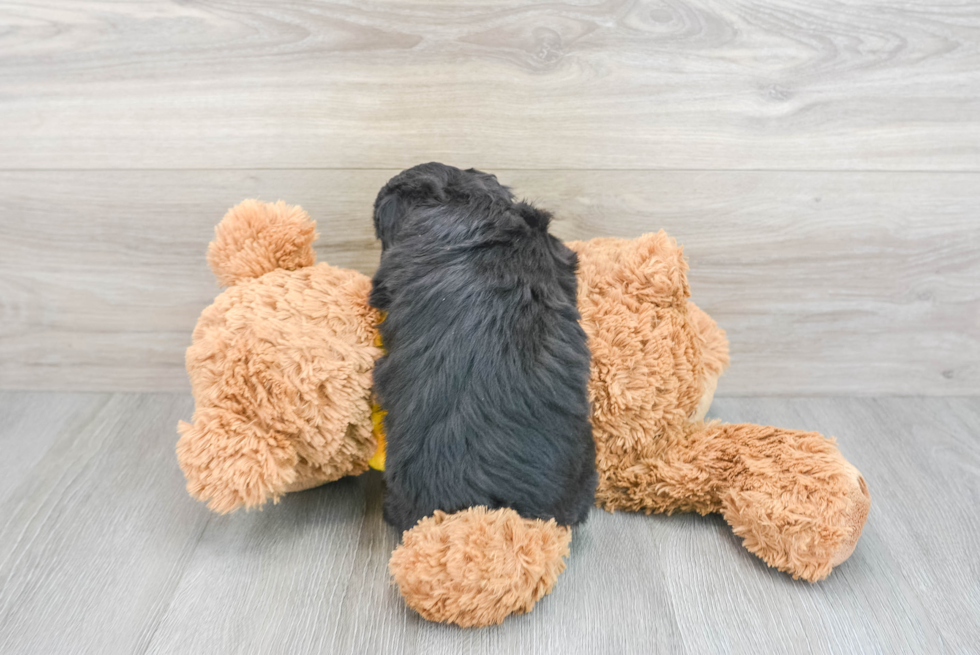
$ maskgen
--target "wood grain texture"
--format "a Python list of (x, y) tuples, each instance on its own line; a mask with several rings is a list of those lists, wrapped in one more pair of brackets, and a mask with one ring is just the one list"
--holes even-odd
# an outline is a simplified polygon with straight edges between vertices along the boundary
[[(174, 453), (176, 421), (190, 415), (193, 405), (189, 397), (172, 395), (158, 396), (92, 394), (74, 398), (61, 395), (0, 394), (0, 414), (21, 404), (33, 408), (29, 419), (21, 419), (17, 443), (4, 438), (14, 451), (28, 449), (31, 442), (53, 432), (57, 435), (44, 455), (24, 471), (15, 487), (0, 498), (0, 514), (3, 524), (0, 553), (0, 653), (45, 653), (140, 652), (147, 647), (167, 606), (185, 562), (210, 518), (187, 496)], [(85, 420), (63, 422), (60, 415), (81, 410)]]
[[(25, 443), (34, 435), (58, 433), (51, 447), (25, 467), (26, 475), (0, 497), (5, 526), (0, 536), (0, 651), (24, 653), (378, 653), (442, 654), (551, 653), (905, 653), (972, 652), (980, 631), (980, 568), (974, 552), (980, 533), (975, 507), (980, 498), (980, 398), (728, 398), (716, 402), (710, 415), (729, 421), (750, 421), (823, 431), (837, 436), (843, 452), (864, 474), (872, 495), (873, 507), (856, 552), (825, 581), (813, 585), (789, 579), (748, 553), (719, 517), (648, 516), (596, 511), (574, 535), (569, 565), (553, 592), (531, 612), (491, 629), (467, 630), (425, 622), (406, 608), (388, 578), (385, 564), (398, 536), (380, 518), (384, 486), (376, 472), (288, 496), (261, 511), (216, 517), (186, 496), (173, 453), (173, 423), (192, 409), (184, 395), (0, 393), (0, 413), (15, 411)], [(89, 418), (71, 427), (64, 417), (72, 413)]]
[[(813, 652), (971, 652), (980, 633), (980, 567), (973, 557), (960, 558), (980, 536), (980, 524), (974, 510), (980, 491), (980, 399), (869, 398), (769, 399), (721, 399), (712, 406), (711, 415), (727, 421), (746, 421), (817, 430), (836, 437), (843, 454), (862, 471), (871, 492), (872, 510), (855, 554), (823, 583), (800, 587), (800, 598), (781, 597), (789, 607), (787, 618), (806, 632), (818, 625), (836, 635), (831, 643), (810, 642)], [(765, 606), (765, 599), (744, 590), (744, 585), (736, 577), (730, 591), (720, 591), (713, 599), (739, 593), (749, 606)], [(732, 620), (718, 634), (737, 629), (745, 622)], [(803, 650), (802, 645), (784, 650), (791, 653)], [(710, 637), (703, 634), (701, 644), (710, 644)], [(775, 650), (764, 645), (759, 652)]]
[[(694, 299), (728, 331), (734, 361), (719, 388), (719, 395), (785, 394), (980, 394), (980, 174), (697, 171), (502, 171), (498, 178), (556, 214), (553, 232), (568, 240), (610, 235), (628, 237), (663, 228), (685, 246)], [(0, 266), (0, 389), (186, 390), (183, 355), (199, 313), (219, 291), (203, 257), (214, 227), (227, 208), (247, 196), (301, 203), (319, 223), (319, 260), (372, 274), (380, 255), (369, 216), (375, 193), (395, 171), (146, 171), (0, 172), (0, 240), (6, 246)]]
[(980, 170), (980, 7), (974, 2), (915, 3), (784, 0), (756, 4), (691, 0), (493, 1), (412, 3), (337, 1), (147, 3), (50, 0), (0, 6), (0, 168), (403, 168), (423, 160), (468, 161), (485, 168)]
[[(104, 405), (106, 397), (102, 394), (84, 394), (62, 393), (45, 394), (25, 393), (0, 393), (0, 418), (0, 451), (4, 452), (0, 460), (0, 498), (4, 498), (29, 478), (34, 467), (46, 454), (62, 433), (77, 430), (89, 422), (94, 414)], [(0, 526), (5, 522), (6, 516), (0, 514)]]

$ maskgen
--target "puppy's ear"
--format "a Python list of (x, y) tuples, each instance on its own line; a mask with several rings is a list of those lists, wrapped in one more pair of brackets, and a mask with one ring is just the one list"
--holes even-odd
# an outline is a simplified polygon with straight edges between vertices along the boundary
[(403, 211), (401, 198), (397, 192), (387, 192), (383, 190), (376, 201), (374, 213), (374, 222), (376, 237), (382, 241), (383, 248), (387, 248), (393, 241), (399, 220)]
[(551, 214), (543, 210), (534, 207), (528, 203), (522, 201), (516, 205), (516, 209), (519, 214), (531, 229), (542, 231), (546, 231), (550, 223), (551, 218)]
[(376, 276), (373, 280), (371, 292), (369, 298), (369, 305), (381, 311), (387, 311), (391, 305), (391, 295), (390, 290), (384, 280), (380, 279)]
[(377, 309), (384, 311), (388, 310), (392, 302), (393, 285), (397, 283), (397, 269), (398, 262), (388, 258), (382, 258), (381, 262), (372, 279), (372, 289), (369, 298), (369, 304)]

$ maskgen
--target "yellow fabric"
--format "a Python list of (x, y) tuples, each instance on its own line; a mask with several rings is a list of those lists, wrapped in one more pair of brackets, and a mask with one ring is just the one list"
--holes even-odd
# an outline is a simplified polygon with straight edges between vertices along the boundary
[(372, 403), (372, 410), (371, 417), (373, 429), (373, 433), (377, 442), (376, 450), (373, 456), (369, 459), (368, 463), (371, 468), (381, 471), (385, 471), (385, 458), (386, 454), (385, 447), (385, 435), (383, 421), (386, 411), (381, 408), (377, 403)]
[[(372, 402), (371, 409), (372, 430), (377, 442), (376, 450), (374, 454), (368, 462), (369, 466), (375, 470), (384, 471), (386, 454), (385, 447), (386, 442), (383, 419), (387, 412), (381, 408), (377, 402)], [(379, 332), (374, 339), (374, 346), (381, 348), (384, 352), (384, 346)], [(387, 315), (384, 311), (380, 313), (381, 318), (379, 323), (383, 321)]]

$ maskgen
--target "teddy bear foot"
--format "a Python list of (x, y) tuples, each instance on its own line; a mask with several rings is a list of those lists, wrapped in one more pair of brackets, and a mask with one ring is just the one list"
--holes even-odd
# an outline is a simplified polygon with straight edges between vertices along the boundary
[(389, 569), (407, 604), (425, 619), (471, 627), (500, 624), (508, 615), (529, 612), (536, 602), (551, 591), (559, 574), (564, 570), (571, 537), (571, 530), (554, 522), (523, 518), (512, 509), (489, 510), (484, 507), (474, 507), (450, 515), (439, 510), (403, 534), (403, 543), (396, 548), (390, 559)]
[(870, 494), (861, 473), (841, 455), (833, 440), (816, 433), (747, 425), (718, 425), (730, 442), (739, 445), (732, 459), (735, 463), (729, 474), (730, 487), (722, 496), (722, 512), (735, 534), (743, 538), (745, 547), (768, 564), (797, 578), (815, 582), (826, 577), (852, 554), (859, 539), (870, 508)]
[(856, 468), (849, 464), (848, 465), (852, 470), (852, 483), (847, 493), (851, 503), (850, 509), (844, 516), (844, 523), (849, 526), (849, 536), (841, 542), (836, 552), (831, 559), (830, 566), (835, 567), (844, 562), (853, 552), (861, 535), (862, 531), (870, 510), (870, 494), (864, 478)]

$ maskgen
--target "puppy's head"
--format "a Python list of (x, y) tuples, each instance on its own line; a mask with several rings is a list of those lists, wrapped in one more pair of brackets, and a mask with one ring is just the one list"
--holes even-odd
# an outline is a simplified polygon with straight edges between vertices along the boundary
[(382, 248), (386, 249), (398, 242), (400, 231), (417, 217), (420, 209), (440, 207), (452, 204), (461, 205), (485, 202), (512, 202), (513, 195), (508, 188), (500, 184), (494, 175), (473, 169), (464, 170), (434, 162), (415, 166), (396, 175), (379, 192), (374, 207), (374, 222), (376, 235), (382, 242)]

